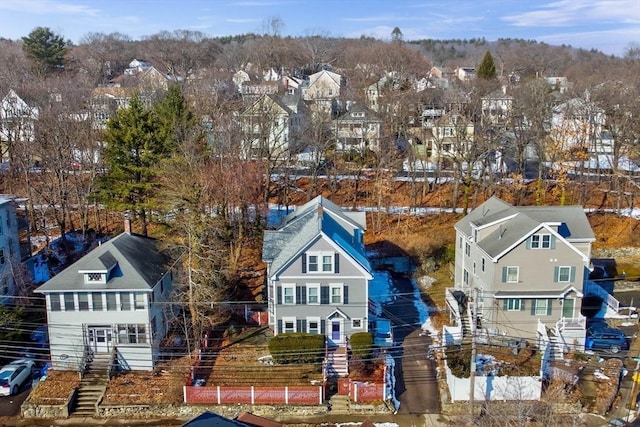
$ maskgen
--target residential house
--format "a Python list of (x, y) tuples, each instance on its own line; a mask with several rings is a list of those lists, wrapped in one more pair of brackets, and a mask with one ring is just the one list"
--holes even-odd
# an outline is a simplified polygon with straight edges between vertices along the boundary
[(463, 116), (455, 114), (446, 114), (429, 122), (431, 126), (425, 130), (425, 137), (426, 149), (430, 156), (431, 161), (440, 169), (446, 169), (452, 166), (452, 162), (460, 161), (465, 158), (473, 146), (474, 138), (474, 124)]
[(541, 331), (548, 332), (566, 348), (584, 348), (585, 320), (581, 313), (583, 285), (588, 276), (592, 243), (596, 240), (582, 206), (513, 206), (493, 196), (456, 223), (454, 290), (459, 292), (456, 300), (462, 304), (450, 303), (455, 299), (448, 298), (453, 311), (460, 310), (460, 316), (464, 318), (469, 313), (469, 325), (476, 325), (476, 334), (493, 337), (521, 338), (535, 343)]
[(130, 221), (125, 221), (125, 232), (98, 246), (83, 257), (35, 290), (45, 295), (52, 368), (60, 370), (80, 370), (92, 354), (111, 354), (112, 361), (125, 370), (152, 370), (161, 356), (160, 345), (167, 331), (168, 298), (175, 275), (169, 260), (160, 248), (160, 241), (131, 233)]
[(455, 71), (454, 71), (447, 67), (438, 66), (434, 66), (430, 69), (429, 73), (430, 77), (437, 79), (444, 79), (449, 80), (455, 76)]
[(612, 139), (603, 138), (603, 129), (605, 122), (605, 114), (603, 109), (584, 99), (578, 98), (573, 98), (553, 108), (551, 121), (550, 136), (560, 150), (584, 152), (590, 155), (608, 154), (612, 153)]
[(15, 144), (27, 142), (33, 142), (35, 139), (35, 124), (38, 119), (39, 113), (39, 108), (33, 103), (29, 103), (19, 96), (15, 90), (11, 89), (7, 94), (0, 102), (0, 147), (3, 162), (12, 160)]
[(544, 77), (545, 82), (550, 85), (553, 91), (557, 91), (562, 94), (564, 94), (570, 86), (570, 82), (568, 81), (567, 77), (553, 76), (555, 77)]
[(143, 72), (149, 69), (152, 65), (148, 62), (143, 60), (133, 59), (125, 70), (124, 73), (127, 75), (135, 75)]
[(276, 95), (263, 95), (239, 115), (243, 134), (243, 150), (247, 158), (265, 158), (287, 151), (299, 125), (300, 117), (299, 113), (295, 112), (286, 105)]
[(269, 322), (275, 335), (284, 333), (301, 332), (325, 335), (330, 345), (344, 347), (353, 333), (369, 331), (368, 318), (368, 284), (372, 277), (372, 269), (364, 251), (363, 234), (366, 229), (366, 217), (364, 212), (347, 212), (322, 196), (318, 196), (285, 217), (277, 230), (264, 232), (263, 259), (267, 264), (267, 283)]
[(457, 67), (455, 71), (455, 76), (461, 81), (466, 82), (471, 80), (475, 78), (476, 76), (476, 69), (473, 67)]
[(513, 97), (507, 93), (507, 87), (506, 85), (499, 89), (481, 98), (482, 120), (486, 126), (490, 125), (503, 126), (509, 118), (513, 102)]
[(366, 148), (376, 152), (380, 149), (380, 139), (382, 135), (382, 120), (373, 112), (364, 107), (354, 103), (350, 105), (347, 111), (333, 120), (332, 125), (335, 131), (336, 143), (336, 150), (346, 152), (351, 150), (355, 150), (362, 153)]
[(17, 216), (15, 200), (4, 195), (0, 195), (0, 303), (5, 304), (15, 304), (13, 297), (20, 296), (24, 296), (32, 290), (19, 286), (25, 283), (25, 277), (20, 277), (20, 271), (22, 273), (21, 262), (25, 261), (31, 256), (28, 230), (28, 224), (24, 219)]
[(303, 82), (302, 89), (303, 99), (309, 102), (316, 111), (331, 112), (335, 109), (335, 105), (339, 97), (343, 79), (341, 75), (327, 70), (322, 70), (311, 75)]

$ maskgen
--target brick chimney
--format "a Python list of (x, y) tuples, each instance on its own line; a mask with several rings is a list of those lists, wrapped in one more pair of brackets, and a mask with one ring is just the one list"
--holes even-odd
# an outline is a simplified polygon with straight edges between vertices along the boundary
[(128, 234), (131, 234), (131, 219), (130, 214), (127, 210), (124, 215), (124, 232)]

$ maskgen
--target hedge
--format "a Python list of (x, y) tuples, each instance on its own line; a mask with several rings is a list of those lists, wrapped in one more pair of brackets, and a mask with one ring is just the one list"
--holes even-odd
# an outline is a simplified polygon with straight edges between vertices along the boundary
[(324, 335), (304, 333), (287, 333), (280, 334), (272, 338), (269, 342), (269, 351), (275, 362), (281, 364), (321, 364), (324, 356), (325, 340)]

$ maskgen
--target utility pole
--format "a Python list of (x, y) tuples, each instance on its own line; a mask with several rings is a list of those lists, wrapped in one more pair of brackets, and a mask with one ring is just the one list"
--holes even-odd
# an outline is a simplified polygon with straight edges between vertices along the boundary
[(471, 336), (471, 350), (470, 373), (470, 396), (469, 400), (470, 404), (470, 413), (472, 422), (474, 418), (474, 395), (475, 387), (476, 365), (476, 326), (477, 294), (478, 290), (474, 286), (473, 291), (473, 295), (470, 324)]

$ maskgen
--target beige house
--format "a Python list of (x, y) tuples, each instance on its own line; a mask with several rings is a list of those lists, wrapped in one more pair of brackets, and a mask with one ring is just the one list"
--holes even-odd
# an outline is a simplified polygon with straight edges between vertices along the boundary
[(382, 120), (373, 112), (357, 104), (352, 104), (348, 111), (333, 120), (332, 124), (335, 131), (336, 143), (336, 151), (345, 151), (355, 150), (362, 153), (366, 148), (377, 152), (380, 148), (380, 140), (382, 133)]
[(268, 94), (262, 96), (239, 115), (242, 129), (243, 141), (243, 150), (246, 158), (272, 158), (288, 151), (292, 138), (299, 126), (300, 114), (293, 110), (280, 99), (273, 95)]
[(308, 80), (304, 81), (302, 88), (303, 99), (310, 102), (314, 105), (316, 110), (321, 111), (330, 112), (333, 106), (334, 101), (339, 97), (342, 84), (342, 75), (327, 70), (323, 70), (314, 74), (310, 75)]
[[(459, 317), (461, 325), (472, 325), (476, 336), (492, 337), (521, 338), (533, 343), (541, 339), (541, 334), (556, 342), (564, 349), (584, 347), (585, 319), (581, 313), (584, 282), (587, 278), (594, 235), (583, 209), (579, 206), (513, 206), (493, 196), (455, 224), (456, 235), (454, 288), (448, 291), (448, 306)], [(468, 327), (466, 333), (470, 333), (472, 328)]]

